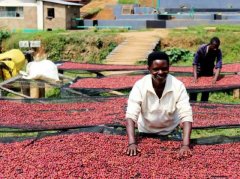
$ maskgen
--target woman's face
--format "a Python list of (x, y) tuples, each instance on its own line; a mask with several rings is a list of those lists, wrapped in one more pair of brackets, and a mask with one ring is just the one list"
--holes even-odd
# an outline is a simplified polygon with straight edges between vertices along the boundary
[(165, 83), (167, 76), (169, 72), (169, 65), (167, 61), (166, 60), (156, 59), (158, 60), (154, 60), (151, 66), (148, 67), (148, 69), (152, 75), (153, 82), (155, 82), (157, 84), (161, 84)]

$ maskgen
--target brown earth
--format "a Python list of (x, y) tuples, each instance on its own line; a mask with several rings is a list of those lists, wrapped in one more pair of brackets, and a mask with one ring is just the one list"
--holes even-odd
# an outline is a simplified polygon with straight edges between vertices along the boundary
[[(81, 14), (87, 14), (93, 10), (97, 8), (99, 8), (102, 10), (92, 17), (90, 17), (90, 19), (94, 19), (109, 20), (115, 19), (114, 12), (113, 14), (113, 9), (114, 5), (118, 4), (118, 0), (93, 0), (86, 5), (81, 8)], [(138, 4), (143, 7), (156, 7), (157, 3), (157, 0), (138, 0)]]
[(111, 5), (116, 5), (118, 1), (116, 0), (92, 0), (92, 1), (81, 8), (81, 13), (87, 13), (94, 9), (99, 8), (104, 9), (106, 6)]
[[(110, 5), (114, 5), (118, 4), (118, 0), (93, 0), (81, 8), (81, 12), (85, 13), (90, 11), (95, 8), (99, 8), (103, 9), (107, 6)], [(157, 0), (138, 0), (139, 5), (141, 6), (152, 7), (156, 7), (156, 4)]]
[(140, 6), (145, 7), (154, 7), (155, 8), (157, 4), (157, 0), (138, 0), (138, 4), (139, 2)]
[(106, 7), (102, 10), (101, 10), (98, 14), (91, 18), (91, 19), (96, 20), (94, 19), (105, 20), (111, 20), (115, 19), (115, 14), (114, 16), (113, 8), (109, 7)]

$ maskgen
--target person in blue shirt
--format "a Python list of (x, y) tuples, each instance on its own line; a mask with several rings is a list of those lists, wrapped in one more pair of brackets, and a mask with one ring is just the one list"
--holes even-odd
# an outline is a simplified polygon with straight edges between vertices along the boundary
[[(201, 45), (197, 51), (194, 58), (193, 65), (193, 72), (194, 82), (196, 83), (198, 78), (202, 76), (213, 76), (212, 84), (215, 84), (219, 77), (222, 66), (222, 52), (220, 48), (219, 49), (220, 43), (220, 41), (218, 37), (215, 37), (211, 38), (210, 43)], [(209, 92), (203, 92), (202, 94), (201, 101), (208, 101), (209, 96)], [(191, 93), (190, 96), (190, 100), (192, 101), (196, 101), (197, 97), (197, 93)], [(215, 74), (214, 73), (214, 68), (216, 69)]]

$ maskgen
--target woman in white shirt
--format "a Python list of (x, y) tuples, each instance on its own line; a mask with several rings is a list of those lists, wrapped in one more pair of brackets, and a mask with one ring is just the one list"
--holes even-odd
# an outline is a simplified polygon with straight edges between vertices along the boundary
[(183, 126), (183, 141), (179, 153), (181, 157), (192, 153), (189, 147), (190, 141), (190, 137), (193, 119), (192, 116), (192, 109), (189, 102), (189, 98), (185, 87), (183, 83), (171, 75), (169, 73), (169, 59), (166, 53), (162, 52), (152, 52), (148, 57), (148, 69), (150, 74), (145, 76), (141, 79), (136, 82), (131, 91), (129, 97), (128, 101), (128, 105), (126, 113), (127, 127), (128, 143), (127, 154), (131, 156), (137, 155), (137, 145), (135, 137), (135, 124), (137, 124), (139, 132), (147, 133), (151, 133), (161, 135), (167, 135), (174, 131), (175, 127), (176, 128), (181, 122)]

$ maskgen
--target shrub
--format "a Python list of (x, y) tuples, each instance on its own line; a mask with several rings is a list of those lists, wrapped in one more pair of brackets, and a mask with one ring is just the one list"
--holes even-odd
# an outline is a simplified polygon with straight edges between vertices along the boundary
[(60, 89), (58, 88), (53, 88), (51, 89), (50, 89), (46, 92), (45, 97), (48, 98), (56, 98), (60, 97)]
[(5, 30), (0, 30), (0, 42), (3, 42), (1, 41), (10, 37), (10, 32), (9, 32)]
[(47, 39), (45, 37), (45, 49), (47, 53), (48, 51), (48, 58), (54, 61), (58, 61), (61, 60), (62, 56), (63, 55), (61, 55), (64, 49), (65, 44), (66, 42), (65, 37), (61, 36), (60, 36), (56, 35), (58, 36), (53, 36)]
[(168, 49), (164, 50), (169, 57), (170, 63), (171, 64), (178, 63), (180, 61), (186, 62), (187, 61), (192, 61), (194, 56), (194, 53), (188, 50), (179, 48), (170, 48), (172, 49)]

